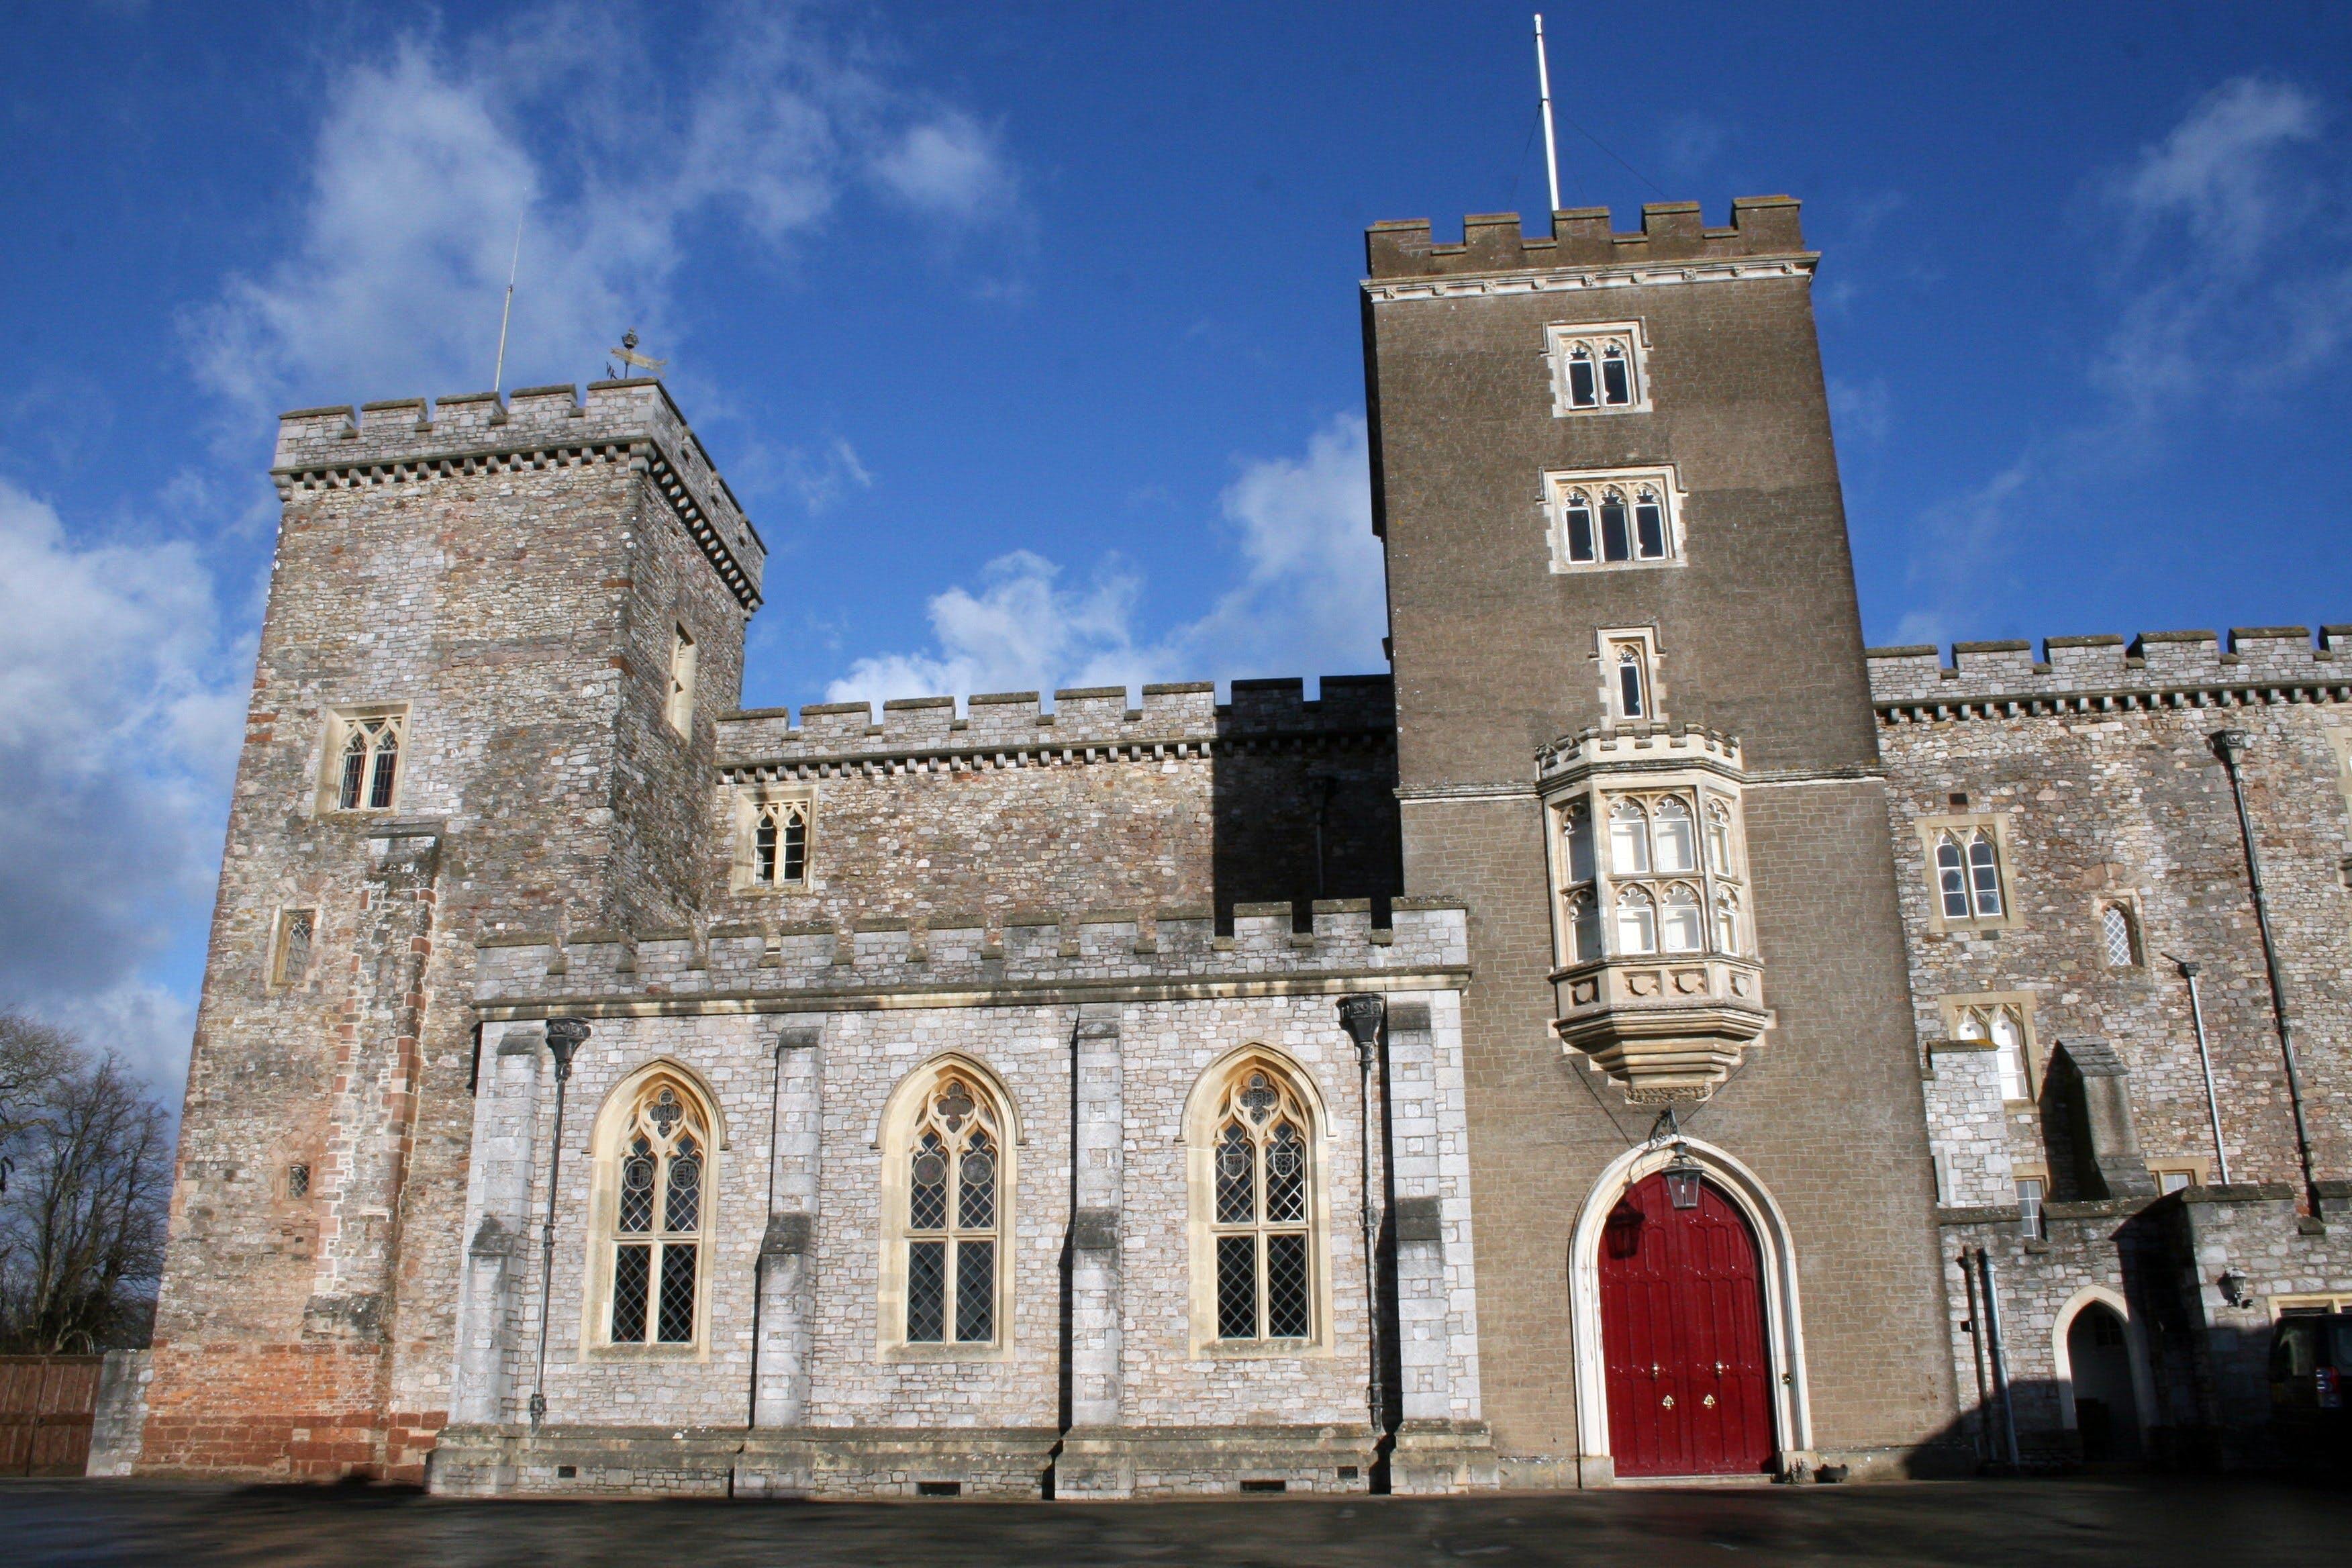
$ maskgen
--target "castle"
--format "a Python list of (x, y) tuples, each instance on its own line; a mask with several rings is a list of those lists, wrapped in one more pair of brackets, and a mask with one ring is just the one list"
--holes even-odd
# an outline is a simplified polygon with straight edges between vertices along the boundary
[(736, 706), (765, 549), (666, 390), (639, 379), (287, 414), (272, 473), (285, 502), (194, 1044), (154, 1349), (110, 1417), (141, 1471), (421, 1480), (444, 1492), (1124, 1497), (1229, 1490), (1430, 1492), (1708, 1474), (1836, 1479), (2104, 1455), (2260, 1459), (2270, 1317), (2352, 1297), (2350, 667), (2300, 628), (1927, 648), (1864, 649), (1797, 203), (1759, 197), (1708, 227), (1695, 203), (1650, 205), (1631, 235), (1597, 210), (1469, 218), (1456, 245), (1420, 223), (1375, 225), (1360, 298), (1393, 676), (1145, 687), (746, 711)]

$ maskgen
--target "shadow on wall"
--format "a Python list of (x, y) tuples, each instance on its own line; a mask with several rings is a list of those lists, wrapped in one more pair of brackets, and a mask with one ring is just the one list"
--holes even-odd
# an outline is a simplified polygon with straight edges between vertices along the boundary
[(1387, 677), (1324, 678), (1321, 700), (1303, 704), (1299, 680), (1234, 681), (1234, 702), (1219, 713), (1220, 747), (1213, 776), (1213, 880), (1218, 929), (1229, 931), (1235, 904), (1291, 904), (1296, 930), (1307, 930), (1312, 900), (1370, 900), (1376, 926), (1387, 925), (1389, 900), (1402, 890), (1401, 842), (1391, 684)]

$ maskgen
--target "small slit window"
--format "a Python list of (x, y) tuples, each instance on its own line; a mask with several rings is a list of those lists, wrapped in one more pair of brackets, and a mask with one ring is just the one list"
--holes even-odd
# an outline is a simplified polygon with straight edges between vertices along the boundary
[(697, 671), (698, 651), (695, 640), (683, 626), (675, 628), (667, 706), (667, 716), (670, 727), (682, 737), (691, 735)]
[(2130, 910), (2125, 904), (2111, 902), (2102, 906), (2099, 912), (2101, 945), (2105, 964), (2112, 968), (2129, 968), (2139, 963), (2137, 933)]
[(289, 909), (280, 912), (271, 969), (271, 984), (281, 987), (299, 984), (307, 975), (315, 932), (316, 911), (309, 909)]

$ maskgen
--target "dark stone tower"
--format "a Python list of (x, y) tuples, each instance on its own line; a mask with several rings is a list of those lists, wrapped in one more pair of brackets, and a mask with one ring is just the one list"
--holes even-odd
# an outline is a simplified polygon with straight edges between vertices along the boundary
[(478, 1044), (468, 994), (477, 941), (520, 927), (584, 939), (687, 927), (698, 912), (716, 721), (739, 697), (744, 621), (758, 601), (763, 549), (674, 405), (652, 381), (517, 392), (298, 412), (283, 417), (273, 473), (285, 504), (191, 1061), (142, 1468), (328, 1478), (357, 1472), (415, 1479), (446, 1411)]
[[(1372, 227), (1364, 305), (1376, 524), (1385, 542), (1395, 674), (1406, 891), (1467, 898), (1475, 977), (1464, 1003), (1485, 1396), (1507, 1482), (1546, 1485), (1626, 1473), (1760, 1468), (1754, 1457), (1633, 1453), (1639, 1403), (1603, 1352), (1644, 1329), (1611, 1317), (1598, 1237), (1626, 1190), (1674, 1157), (1662, 1112), (1671, 1107), (1713, 1186), (1755, 1235), (1765, 1365), (1753, 1378), (1770, 1466), (1895, 1462), (1935, 1438), (1954, 1411), (1914, 1025), (1855, 595), (1796, 202), (1776, 196), (1735, 202), (1730, 227), (1704, 227), (1696, 203), (1647, 206), (1640, 234), (1612, 234), (1605, 209), (1558, 213), (1549, 238), (1523, 238), (1516, 214), (1469, 217), (1463, 245), (1433, 245), (1426, 221)], [(1690, 1384), (1666, 1410), (1721, 1409), (1712, 1384)], [(1641, 1351), (1646, 1400), (1675, 1375)]]

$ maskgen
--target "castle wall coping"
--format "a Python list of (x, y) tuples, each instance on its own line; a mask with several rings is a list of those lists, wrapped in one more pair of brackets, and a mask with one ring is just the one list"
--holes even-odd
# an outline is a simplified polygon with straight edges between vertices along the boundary
[(1561, 209), (1550, 214), (1548, 237), (1528, 237), (1517, 212), (1465, 216), (1460, 243), (1436, 242), (1428, 219), (1390, 220), (1374, 224), (1365, 232), (1369, 291), (1391, 280), (1575, 268), (1637, 268), (1664, 263), (1770, 259), (1796, 263), (1807, 273), (1817, 258), (1804, 248), (1798, 201), (1784, 195), (1735, 198), (1728, 226), (1707, 226), (1698, 202), (1669, 201), (1644, 205), (1638, 232), (1614, 232), (1607, 207)]
[(872, 704), (861, 701), (807, 704), (799, 709), (796, 724), (791, 708), (741, 710), (720, 716), (717, 736), (719, 764), (735, 770), (767, 765), (863, 765), (906, 761), (953, 761), (1021, 752), (1066, 753), (1075, 762), (1090, 747), (1211, 747), (1224, 742), (1387, 737), (1394, 733), (1393, 682), (1388, 676), (1323, 677), (1318, 699), (1306, 700), (1301, 679), (1234, 682), (1232, 702), (1217, 704), (1209, 682), (1146, 686), (1139, 705), (1129, 707), (1126, 688), (1066, 689), (1056, 692), (1055, 710), (1045, 711), (1039, 692), (981, 693), (969, 699), (961, 718), (950, 696), (892, 699), (882, 705), (878, 723)]
[(271, 474), (283, 494), (359, 482), (420, 479), (548, 451), (605, 455), (630, 454), (641, 443), (654, 449), (649, 476), (747, 607), (756, 607), (766, 552), (764, 542), (664, 385), (649, 379), (590, 383), (583, 398), (571, 384), (518, 389), (503, 400), (485, 393), (436, 398), (406, 398), (293, 410), (281, 415)]
[(1873, 700), (1884, 716), (1895, 719), (1988, 717), (2149, 704), (2200, 706), (2245, 699), (2297, 700), (2315, 691), (2333, 700), (2352, 700), (2352, 658), (2338, 658), (2338, 648), (2352, 645), (2352, 627), (2321, 626), (2315, 645), (2310, 629), (2299, 626), (2237, 627), (2223, 637), (2200, 630), (2144, 632), (2128, 640), (2114, 634), (2049, 637), (2036, 659), (2032, 642), (2019, 640), (1961, 642), (1951, 645), (1949, 662), (1934, 644), (1865, 649)]
[(1095, 911), (1024, 930), (1008, 918), (999, 942), (980, 925), (947, 927), (903, 916), (856, 921), (853, 931), (827, 923), (770, 934), (638, 936), (603, 931), (527, 942), (512, 933), (488, 934), (476, 942), (475, 1005), (485, 1017), (536, 1016), (576, 1006), (677, 1013), (966, 1005), (1035, 1005), (1050, 1000), (1172, 999), (1327, 993), (1360, 989), (1458, 989), (1469, 980), (1465, 909), (1460, 900), (1420, 900), (1423, 908), (1396, 908), (1389, 928), (1374, 928), (1369, 908), (1316, 910), (1312, 934), (1294, 934), (1289, 905), (1242, 906), (1224, 937), (1208, 918), (1160, 920), (1150, 942), (1136, 942), (1137, 911)]

